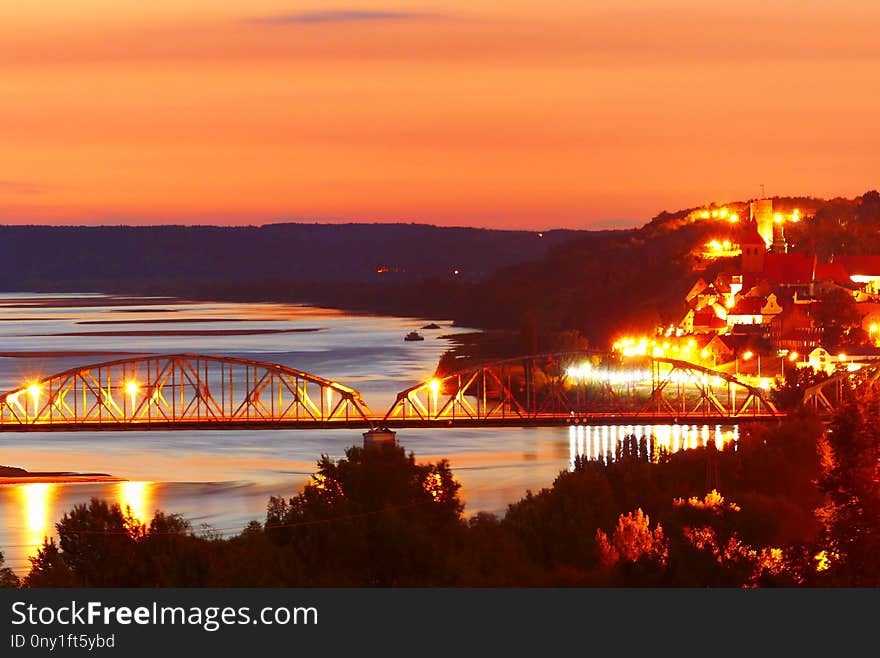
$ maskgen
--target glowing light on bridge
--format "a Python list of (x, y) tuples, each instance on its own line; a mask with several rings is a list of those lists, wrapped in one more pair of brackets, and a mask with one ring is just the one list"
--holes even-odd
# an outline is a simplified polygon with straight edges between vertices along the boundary
[(643, 356), (648, 354), (649, 347), (655, 347), (656, 341), (643, 337), (637, 338), (627, 337), (619, 340), (613, 345), (613, 350), (622, 354), (627, 357), (639, 356)]
[(441, 385), (441, 381), (436, 378), (432, 378), (429, 383), (429, 389), (431, 393), (434, 412), (436, 414), (438, 410), (439, 393)]
[(584, 362), (566, 369), (566, 375), (573, 383), (584, 383), (588, 381), (609, 383), (613, 385), (638, 382), (651, 379), (652, 373), (647, 370), (632, 368), (620, 369), (594, 368), (590, 362)]
[(670, 340), (665, 340), (661, 343), (656, 339), (645, 337), (625, 337), (618, 340), (613, 344), (613, 351), (627, 358), (646, 356), (657, 358), (663, 358), (668, 357), (690, 361), (698, 357), (707, 358), (711, 353), (707, 350), (698, 351), (695, 338), (679, 336), (671, 337), (671, 331), (667, 331), (667, 336)]
[(582, 364), (568, 367), (566, 371), (567, 376), (573, 381), (585, 381), (591, 377), (592, 369), (592, 364), (588, 362), (583, 362)]
[(34, 409), (34, 413), (36, 414), (40, 396), (41, 392), (41, 386), (37, 383), (32, 383), (27, 388), (27, 392), (32, 400)]
[(125, 391), (128, 395), (130, 399), (130, 412), (133, 414), (135, 411), (137, 397), (139, 389), (139, 384), (133, 380), (129, 380), (125, 385)]

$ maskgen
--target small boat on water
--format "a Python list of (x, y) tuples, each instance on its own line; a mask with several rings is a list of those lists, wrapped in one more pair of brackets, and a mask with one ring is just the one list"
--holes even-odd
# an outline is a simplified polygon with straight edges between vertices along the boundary
[(423, 341), (424, 337), (416, 331), (411, 331), (405, 336), (404, 341)]

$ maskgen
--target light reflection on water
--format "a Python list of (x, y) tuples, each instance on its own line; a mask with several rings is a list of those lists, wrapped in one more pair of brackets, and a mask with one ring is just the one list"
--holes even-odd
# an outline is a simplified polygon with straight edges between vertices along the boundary
[(152, 482), (127, 481), (116, 484), (118, 492), (116, 498), (122, 511), (141, 523), (148, 523), (152, 516), (154, 510), (152, 504)]
[[(19, 568), (27, 561), (22, 558), (34, 555), (47, 537), (55, 536), (55, 524), (74, 504), (69, 495), (78, 486), (46, 482), (30, 482), (22, 484), (11, 484), (0, 486), (0, 505), (3, 509), (4, 535), (13, 539), (3, 546), (8, 565)], [(110, 484), (107, 488), (99, 487), (103, 498), (119, 504), (123, 511), (129, 509), (133, 517), (142, 522), (151, 518), (150, 493), (153, 483), (128, 481)]]
[[(35, 555), (45, 538), (56, 536), (55, 524), (76, 505), (86, 503), (94, 497), (118, 504), (124, 513), (128, 510), (139, 522), (148, 523), (156, 509), (184, 513), (196, 532), (226, 520), (240, 508), (255, 511), (246, 518), (261, 518), (257, 510), (264, 509), (269, 496), (277, 492), (254, 484), (228, 483), (164, 483), (130, 481), (110, 483), (42, 483), (10, 484), (0, 486), (0, 511), (2, 544), (0, 548), (5, 558), (5, 564), (21, 575), (25, 575), (29, 566), (28, 557)], [(235, 534), (244, 527), (237, 521), (222, 529), (224, 534)]]
[(672, 425), (605, 425), (597, 426), (573, 425), (569, 427), (569, 471), (574, 471), (577, 459), (602, 461), (606, 463), (615, 460), (620, 452), (626, 448), (631, 450), (634, 443), (639, 455), (655, 463), (663, 453), (669, 454), (685, 450), (708, 446), (711, 441), (719, 451), (732, 442), (735, 450), (739, 440), (739, 425), (684, 425), (674, 424)]
[(50, 508), (56, 485), (49, 483), (30, 483), (16, 486), (21, 499), (25, 521), (22, 542), (30, 548), (39, 547), (42, 543), (44, 538), (51, 534)]

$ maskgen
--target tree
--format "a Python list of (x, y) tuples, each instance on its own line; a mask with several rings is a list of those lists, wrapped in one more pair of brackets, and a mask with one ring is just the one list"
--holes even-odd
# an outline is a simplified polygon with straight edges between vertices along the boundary
[(824, 526), (822, 544), (828, 568), (825, 575), (834, 585), (880, 587), (880, 510), (880, 419), (880, 395), (877, 391), (866, 388), (854, 390), (854, 399), (840, 408), (825, 436), (823, 468), (818, 485), (827, 497), (827, 503), (818, 512)]
[(326, 454), (318, 464), (318, 470), (300, 494), (284, 503), (278, 499), (271, 500), (266, 521), (266, 530), (276, 543), (287, 545), (307, 564), (316, 584), (381, 586), (443, 584), (455, 577), (447, 568), (456, 543), (465, 528), (462, 515), (463, 507), (458, 495), (459, 486), (445, 460), (435, 463), (417, 464), (413, 454), (396, 445), (386, 444), (366, 448), (350, 447), (345, 458), (333, 462)]
[(599, 556), (599, 562), (604, 570), (608, 572), (623, 567), (638, 565), (643, 569), (649, 569), (655, 572), (661, 572), (666, 566), (666, 562), (669, 557), (669, 543), (663, 535), (663, 527), (659, 524), (651, 531), (651, 520), (640, 508), (635, 511), (620, 515), (610, 539), (601, 529), (596, 530), (596, 546)]
[(591, 462), (579, 462), (575, 472), (561, 472), (550, 488), (545, 488), (537, 493), (528, 492), (522, 500), (510, 505), (501, 524), (522, 543), (531, 559), (543, 568), (577, 570), (584, 574), (597, 565), (596, 528), (612, 525), (620, 512), (604, 464)]
[(820, 297), (820, 302), (814, 316), (816, 320), (824, 329), (824, 339), (827, 345), (833, 349), (840, 345), (848, 329), (858, 326), (861, 321), (861, 315), (852, 294), (847, 290), (835, 286), (825, 291)]
[(142, 524), (129, 513), (123, 513), (119, 505), (93, 498), (89, 503), (76, 505), (55, 525), (60, 541), (46, 540), (36, 556), (31, 558), (31, 569), (24, 583), (32, 587), (64, 587), (205, 586), (207, 577), (208, 562), (199, 549), (208, 542), (191, 535), (188, 524), (181, 516), (157, 511), (149, 524)]
[(133, 572), (134, 553), (133, 549), (135, 538), (143, 531), (140, 525), (133, 517), (124, 515), (118, 504), (110, 504), (106, 501), (93, 498), (89, 503), (76, 505), (55, 525), (59, 538), (60, 553), (75, 582), (84, 587), (107, 586), (119, 586), (126, 581), (126, 575)]
[(4, 567), (4, 557), (1, 551), (0, 554), (0, 588), (15, 588), (19, 586), (19, 579), (8, 567)]
[(742, 587), (761, 573), (758, 564), (758, 553), (743, 541), (738, 531), (741, 508), (737, 505), (726, 501), (718, 491), (712, 490), (703, 498), (675, 499), (672, 512), (666, 521), (670, 532), (669, 560), (671, 585)]
[(74, 579), (53, 538), (45, 539), (43, 545), (35, 557), (30, 557), (31, 568), (23, 583), (24, 587), (70, 587), (75, 585)]
[(797, 368), (793, 367), (786, 370), (784, 383), (771, 391), (771, 398), (778, 408), (785, 410), (795, 409), (801, 403), (806, 389), (827, 379), (829, 375), (824, 371), (817, 371), (811, 367)]

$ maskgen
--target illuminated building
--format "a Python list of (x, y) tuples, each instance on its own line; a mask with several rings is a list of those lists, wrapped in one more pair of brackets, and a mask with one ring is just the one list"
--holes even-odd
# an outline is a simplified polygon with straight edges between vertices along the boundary
[(832, 263), (839, 264), (850, 276), (850, 280), (864, 287), (865, 292), (872, 295), (880, 295), (880, 256), (838, 256), (833, 259)]
[[(768, 339), (777, 352), (802, 355), (804, 365), (808, 362), (807, 356), (821, 346), (824, 328), (816, 323), (811, 311), (826, 292), (835, 289), (844, 290), (854, 298), (861, 316), (861, 326), (880, 359), (880, 256), (836, 256), (829, 262), (820, 262), (815, 254), (789, 250), (785, 228), (788, 223), (799, 223), (802, 219), (800, 209), (775, 208), (773, 199), (759, 199), (749, 203), (747, 217), (743, 208), (736, 208), (749, 220), (743, 221), (730, 209), (711, 206), (691, 213), (689, 219), (717, 222), (718, 231), (707, 225), (714, 237), (694, 248), (695, 270), (704, 273), (685, 295), (686, 309), (680, 323), (660, 328), (659, 333), (668, 338), (693, 336), (702, 344), (713, 337), (733, 340), (731, 347), (743, 342), (753, 347)], [(712, 269), (700, 263), (738, 255), (740, 266), (738, 271), (726, 264)], [(651, 348), (670, 356), (671, 346)], [(735, 216), (736, 226), (721, 220)], [(705, 272), (719, 272), (711, 282)], [(845, 367), (854, 368), (851, 358)], [(701, 346), (698, 351), (710, 353)], [(835, 356), (835, 369), (840, 367)]]
[(772, 344), (775, 349), (794, 351), (805, 354), (811, 351), (819, 345), (822, 335), (822, 328), (817, 326), (815, 322), (803, 308), (803, 304), (793, 303), (781, 313), (773, 318), (770, 323)]
[(772, 253), (781, 254), (787, 253), (788, 249), (788, 245), (784, 233), (784, 221), (781, 214), (774, 215), (773, 234), (771, 248)]
[(690, 303), (708, 289), (709, 285), (704, 278), (700, 276), (685, 296), (685, 302)]
[(747, 297), (739, 299), (735, 306), (728, 311), (727, 318), (727, 325), (731, 327), (735, 325), (752, 325), (769, 324), (773, 317), (782, 313), (782, 308), (778, 303), (776, 295), (772, 293), (765, 298), (761, 297)]
[(691, 333), (697, 334), (712, 333), (727, 329), (726, 314), (723, 317), (715, 307), (711, 306), (689, 311), (690, 319)]
[(772, 243), (773, 239), (774, 218), (773, 203), (773, 199), (760, 199), (749, 202), (749, 222), (755, 225), (759, 234), (763, 241), (765, 249)]
[(807, 360), (805, 365), (811, 367), (818, 372), (824, 372), (829, 375), (839, 369), (853, 370), (858, 369), (859, 365), (855, 363), (845, 354), (831, 355), (824, 347), (817, 347), (809, 353)]
[(759, 232), (757, 224), (753, 221), (748, 221), (745, 226), (743, 233), (740, 239), (741, 251), (741, 270), (744, 274), (761, 272), (764, 267), (764, 259), (767, 249), (767, 245)]

